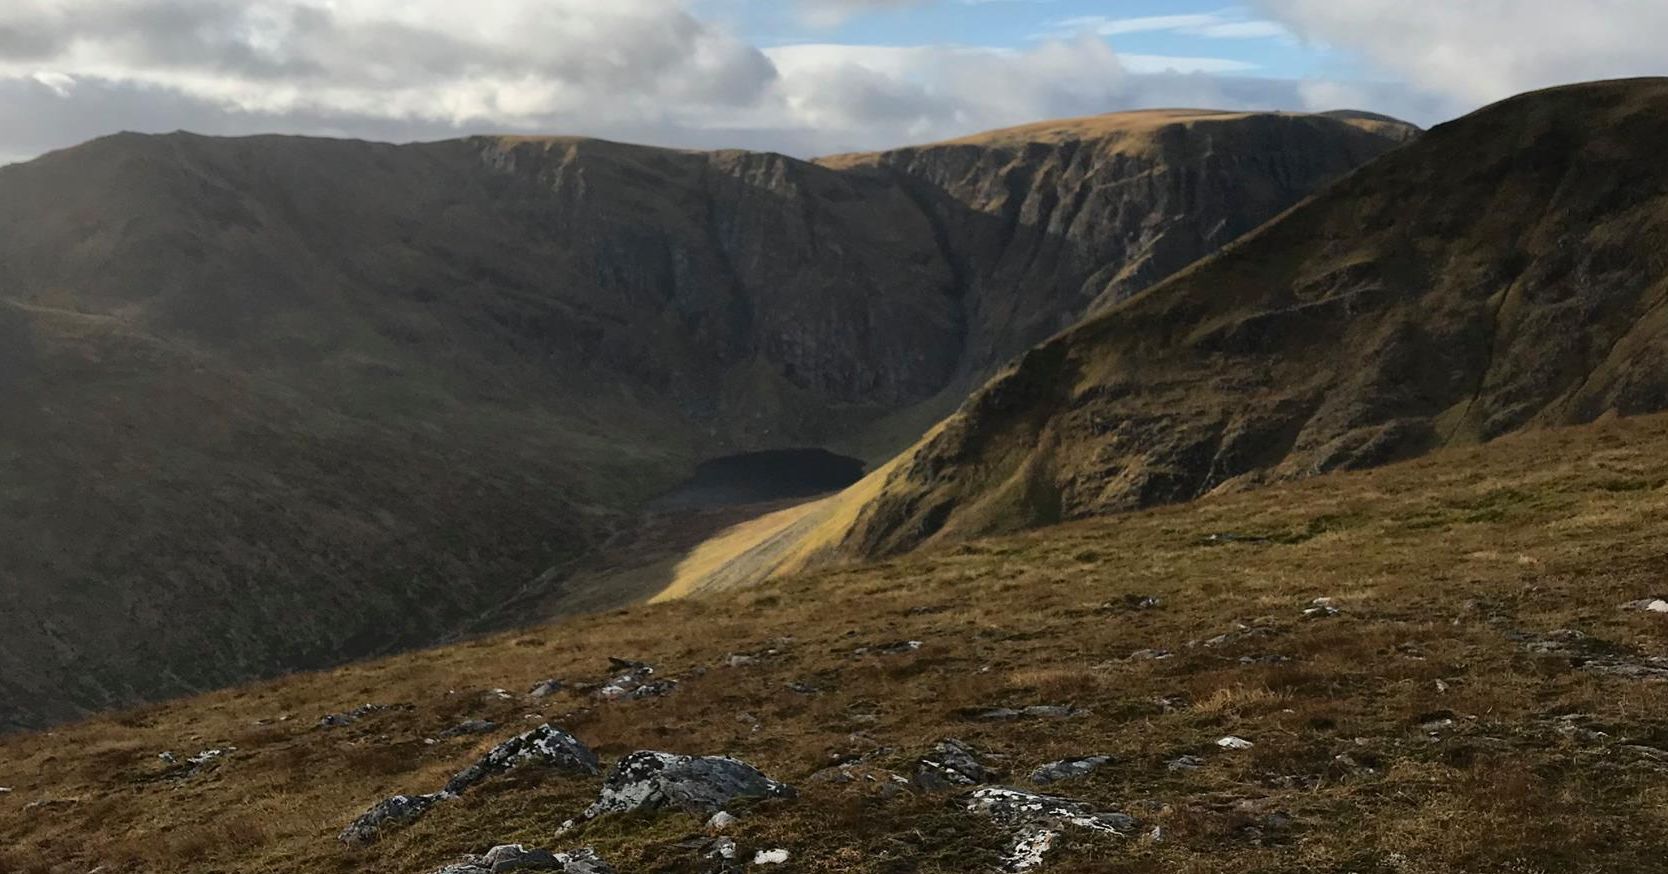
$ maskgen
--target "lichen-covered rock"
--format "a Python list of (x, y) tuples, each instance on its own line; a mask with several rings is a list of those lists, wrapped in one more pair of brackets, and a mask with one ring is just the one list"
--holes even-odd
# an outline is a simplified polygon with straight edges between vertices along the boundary
[(1113, 761), (1109, 756), (1099, 755), (1094, 756), (1076, 757), (1052, 762), (1041, 766), (1032, 772), (1030, 779), (1034, 784), (1044, 785), (1066, 780), (1082, 778)]
[(440, 868), (432, 874), (504, 874), (521, 871), (547, 871), (565, 874), (614, 874), (614, 869), (596, 855), (592, 849), (587, 848), (568, 853), (555, 853), (542, 849), (531, 849), (521, 845), (500, 845), (482, 856), (473, 856), (460, 863)]
[(425, 795), (394, 795), (378, 803), (356, 819), (339, 834), (338, 839), (343, 843), (352, 846), (362, 846), (376, 841), (388, 828), (408, 825), (420, 818), (437, 804), (449, 797), (446, 793), (434, 793)]
[(1139, 822), (1124, 813), (1096, 811), (1086, 803), (1057, 796), (1043, 795), (1006, 787), (988, 787), (975, 790), (966, 797), (966, 810), (987, 816), (998, 824), (1013, 830), (1013, 839), (1003, 861), (1006, 870), (1015, 872), (1031, 870), (1041, 865), (1044, 857), (1056, 844), (1067, 828), (1085, 829), (1121, 837), (1131, 836), (1139, 829)]
[(771, 779), (751, 765), (726, 757), (696, 757), (651, 751), (638, 751), (620, 760), (608, 774), (598, 799), (584, 814), (585, 820), (609, 813), (673, 808), (706, 815), (718, 812), (734, 801), (746, 799), (789, 798), (796, 794), (792, 787)]
[(456, 774), (446, 784), (445, 793), (457, 794), (490, 777), (524, 765), (535, 765), (563, 772), (595, 776), (601, 772), (600, 762), (592, 751), (566, 731), (549, 724), (545, 724), (501, 743), (468, 768)]
[(946, 739), (937, 743), (931, 753), (918, 761), (913, 783), (921, 791), (933, 792), (988, 783), (1001, 778), (1001, 773), (985, 764), (980, 753), (975, 749), (956, 739)]

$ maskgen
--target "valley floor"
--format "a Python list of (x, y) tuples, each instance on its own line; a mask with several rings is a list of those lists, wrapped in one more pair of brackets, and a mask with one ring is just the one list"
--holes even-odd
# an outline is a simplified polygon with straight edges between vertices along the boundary
[[(1140, 821), (1125, 837), (1066, 827), (1045, 871), (1660, 872), (1668, 838), (1668, 614), (1622, 606), (1668, 593), (1668, 417), (1533, 433), (1373, 471), (1333, 476), (785, 581), (762, 590), (657, 604), (148, 708), (59, 730), (0, 739), (0, 860), (0, 872), (425, 872), (500, 843), (593, 848), (622, 872), (709, 870), (701, 819), (678, 813), (607, 816), (559, 837), (557, 827), (596, 799), (601, 779), (516, 772), (482, 785), (364, 849), (343, 848), (335, 834), (373, 803), (393, 793), (431, 792), (496, 742), (547, 721), (568, 729), (609, 763), (637, 749), (734, 756), (799, 789), (798, 798), (731, 810), (742, 860), (778, 847), (789, 852), (781, 871), (951, 872), (1000, 869), (1013, 832), (966, 808), (966, 789), (931, 792), (899, 785), (944, 737), (977, 748), (1005, 784), (1064, 796)], [(608, 701), (584, 686), (613, 676), (607, 656), (645, 661), (680, 683), (664, 696)], [(1028, 776), (1043, 763), (1094, 754), (1111, 759), (1088, 776), (1037, 788)], [(319, 719), (369, 703), (388, 706), (334, 728)], [(552, 676), (568, 687), (542, 699), (525, 693)], [(471, 719), (495, 723), (485, 734), (444, 734)], [(198, 767), (181, 762), (210, 748), (226, 752)]]

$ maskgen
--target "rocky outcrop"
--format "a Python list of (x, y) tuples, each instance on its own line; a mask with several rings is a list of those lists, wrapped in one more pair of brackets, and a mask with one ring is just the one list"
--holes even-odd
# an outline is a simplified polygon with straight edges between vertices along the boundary
[(560, 872), (564, 874), (614, 874), (615, 870), (589, 848), (567, 853), (557, 853), (546, 850), (529, 848), (518, 844), (497, 846), (480, 856), (470, 857), (461, 862), (437, 870), (431, 874), (507, 874), (511, 872)]
[(601, 773), (600, 762), (591, 750), (567, 732), (548, 723), (499, 744), (468, 768), (454, 775), (445, 786), (444, 793), (458, 794), (490, 777), (524, 766), (539, 767), (566, 774), (593, 775)]
[(1010, 847), (1003, 860), (1005, 870), (1016, 872), (1032, 870), (1041, 866), (1047, 853), (1056, 847), (1067, 829), (1085, 829), (1119, 837), (1131, 837), (1140, 825), (1135, 819), (1122, 813), (1097, 811), (1088, 804), (1059, 796), (1042, 795), (1012, 788), (990, 787), (975, 790), (966, 797), (965, 806), (968, 811), (988, 817), (1012, 834)]
[(346, 827), (338, 836), (338, 840), (351, 846), (362, 846), (378, 840), (388, 829), (406, 826), (418, 820), (432, 808), (451, 796), (445, 793), (432, 793), (424, 795), (394, 795), (376, 804)]
[(395, 795), (376, 804), (343, 830), (338, 837), (345, 844), (357, 846), (373, 842), (390, 828), (407, 826), (418, 820), (437, 804), (451, 799), (490, 778), (521, 768), (536, 768), (559, 774), (593, 776), (601, 772), (599, 760), (591, 750), (563, 729), (546, 724), (500, 743), (470, 766), (454, 775), (440, 791), (424, 795)]
[(792, 787), (773, 780), (751, 765), (726, 757), (690, 756), (651, 751), (639, 751), (622, 758), (609, 772), (597, 801), (585, 812), (583, 818), (588, 820), (610, 813), (675, 809), (702, 815), (715, 814), (738, 800), (790, 799), (797, 794)]

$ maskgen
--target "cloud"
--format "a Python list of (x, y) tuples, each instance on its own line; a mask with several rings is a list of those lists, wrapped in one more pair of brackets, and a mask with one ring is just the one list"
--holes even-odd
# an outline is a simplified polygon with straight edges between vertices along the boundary
[[(1420, 107), (1390, 91), (1252, 77), (1243, 63), (1215, 58), (1118, 54), (1100, 35), (1038, 39), (1016, 49), (953, 46), (794, 45), (762, 49), (692, 12), (684, 0), (337, 0), (8, 0), (0, 8), (0, 156), (32, 155), (122, 129), (153, 131), (188, 129), (211, 134), (282, 132), (403, 141), (489, 132), (571, 133), (675, 146), (771, 149), (802, 155), (895, 146), (1047, 118), (1161, 106), (1298, 109), (1335, 107), (1347, 97), (1372, 98), (1361, 108)], [(904, 5), (906, 0), (814, 0), (827, 9)], [(1178, 27), (1219, 27), (1220, 16), (1194, 17)]]
[[(862, 13), (892, 10), (929, 5), (936, 0), (797, 0), (798, 8), (807, 21), (817, 26), (832, 26), (837, 25), (854, 16)], [(974, 2), (974, 0), (963, 0), (963, 2)]]
[(1225, 12), (1214, 12), (1118, 18), (1107, 16), (1076, 16), (1053, 20), (1045, 24), (1041, 36), (1054, 38), (1085, 33), (1106, 37), (1146, 33), (1171, 32), (1190, 36), (1214, 39), (1289, 39), (1293, 34), (1283, 25), (1274, 21), (1251, 19)]
[(1668, 73), (1668, 58), (1661, 49), (1668, 40), (1668, 4), (1658, 0), (1474, 0), (1410, 4), (1407, 0), (1257, 0), (1257, 6), (1305, 39), (1360, 54), (1383, 71), (1467, 107), (1541, 87), (1595, 79)]

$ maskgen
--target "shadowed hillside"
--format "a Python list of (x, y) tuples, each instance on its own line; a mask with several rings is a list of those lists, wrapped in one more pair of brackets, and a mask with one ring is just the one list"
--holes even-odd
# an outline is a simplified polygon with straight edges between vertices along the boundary
[[(1049, 272), (1010, 271), (1000, 265), (1059, 260), (1077, 273), (1120, 272), (1134, 253), (1095, 228), (1150, 213), (1170, 226), (1197, 220), (1201, 248), (1227, 239), (1187, 180), (1241, 188), (1233, 210), (1247, 228), (1401, 139), (1336, 119), (1249, 117), (1157, 125), (1151, 135), (1184, 146), (1160, 151), (1121, 140), (1085, 139), (1071, 162), (1042, 161), (1114, 187), (1127, 165), (1139, 185), (1084, 206), (1064, 225), (1053, 210), (1021, 208), (1028, 148), (958, 146), (953, 180), (914, 183), (884, 156), (831, 167), (768, 154), (679, 152), (576, 139), (483, 138), (408, 147), (288, 138), (113, 137), (0, 171), (0, 608), (0, 729), (434, 641), (481, 623), (521, 622), (568, 604), (615, 605), (655, 590), (652, 573), (615, 592), (564, 586), (601, 548), (633, 542), (638, 509), (715, 458), (760, 450), (825, 446), (869, 460), (904, 446), (999, 360), (1081, 313), (1093, 295)], [(1005, 329), (984, 315), (1003, 294), (1022, 294), (1030, 321)], [(966, 252), (1001, 241), (999, 264), (971, 263)], [(930, 176), (935, 162), (910, 159), (911, 172)], [(509, 604), (537, 604), (541, 612), (514, 616)], [(1013, 202), (976, 194), (1009, 190)]]

